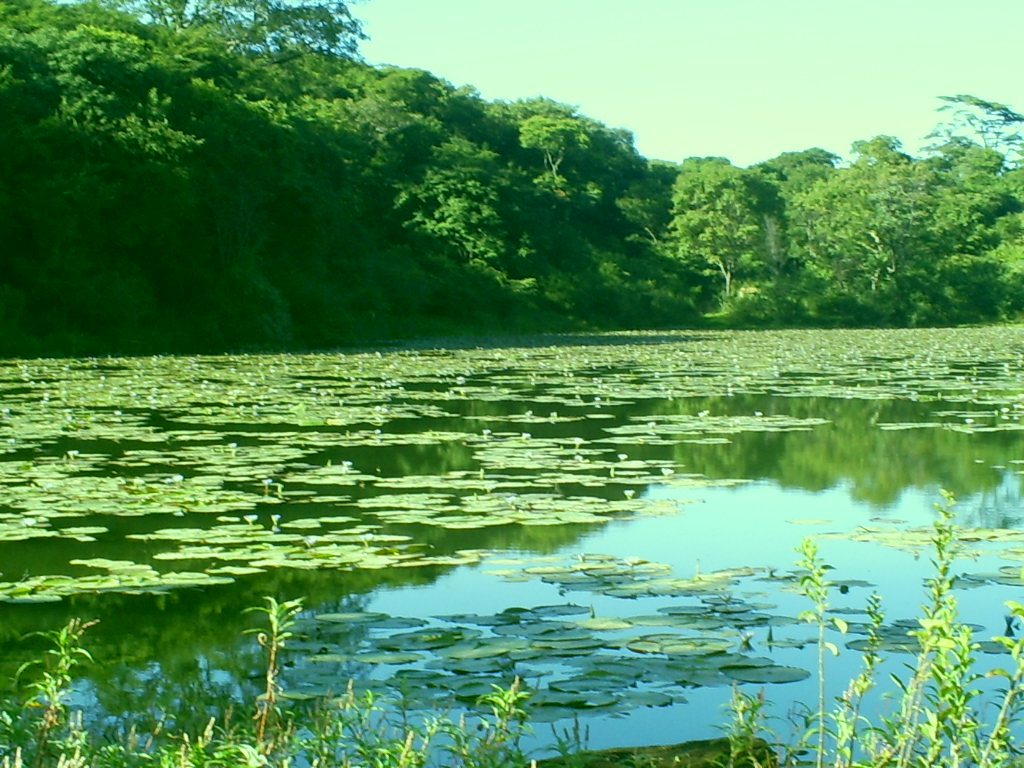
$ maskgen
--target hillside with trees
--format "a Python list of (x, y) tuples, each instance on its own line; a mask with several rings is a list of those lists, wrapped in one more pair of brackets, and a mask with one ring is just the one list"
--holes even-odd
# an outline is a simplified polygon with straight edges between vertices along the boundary
[(279, 0), (109, 0), (68, 4), (37, 0), (0, 0), (0, 314), (0, 355), (320, 348), (371, 340), (445, 333), (735, 325), (925, 325), (1013, 320), (1024, 307), (1024, 171), (1019, 167), (1023, 118), (1004, 105), (965, 95), (946, 97), (934, 145), (923, 157), (910, 157), (892, 137), (871, 137), (854, 146), (850, 164), (818, 148), (789, 153), (745, 169), (720, 158), (691, 158), (679, 164), (648, 160), (638, 153), (628, 132), (603, 125), (567, 105), (541, 98), (493, 103), (422, 70), (370, 66), (357, 56), (362, 30), (344, 2), (298, 4)]

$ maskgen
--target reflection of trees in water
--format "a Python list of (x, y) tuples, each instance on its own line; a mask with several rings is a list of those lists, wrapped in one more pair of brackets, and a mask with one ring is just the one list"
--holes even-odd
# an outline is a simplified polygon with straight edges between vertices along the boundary
[(894, 503), (907, 488), (930, 489), (947, 488), (963, 498), (985, 492), (993, 498), (1004, 498), (1011, 491), (1019, 497), (1020, 481), (994, 468), (1024, 453), (1022, 433), (1015, 431), (967, 433), (936, 427), (893, 430), (883, 429), (878, 425), (911, 422), (956, 422), (934, 415), (943, 404), (900, 401), (742, 396), (725, 398), (697, 398), (674, 403), (681, 413), (696, 413), (707, 409), (714, 415), (750, 415), (756, 411), (769, 415), (828, 419), (831, 423), (796, 432), (749, 432), (726, 436), (732, 441), (725, 445), (676, 445), (674, 460), (688, 471), (703, 473), (710, 477), (736, 477), (773, 480), (781, 485), (816, 491), (847, 484), (854, 499), (881, 506)]
[[(119, 730), (135, 726), (143, 733), (161, 721), (169, 728), (201, 730), (212, 716), (220, 718), (229, 710), (248, 718), (253, 701), (264, 687), (265, 653), (252, 635), (237, 632), (233, 635), (222, 629), (218, 644), (154, 645), (150, 633), (143, 633), (142, 642), (149, 640), (151, 656), (148, 662), (128, 655), (120, 647), (122, 663), (105, 659), (103, 653), (113, 650), (109, 647), (94, 652), (97, 663), (88, 667), (79, 685), (90, 701), (90, 716), (116, 723)], [(288, 669), (299, 663), (302, 657), (320, 651), (335, 653), (353, 653), (366, 638), (369, 625), (357, 623), (320, 625), (312, 618), (315, 613), (355, 612), (365, 610), (368, 595), (340, 595), (301, 612), (295, 634), (282, 654), (283, 682), (287, 690)], [(140, 638), (124, 636), (124, 644), (138, 645)], [(259, 612), (246, 614), (246, 620), (255, 619), (258, 627)], [(346, 678), (339, 680), (339, 692), (345, 689)], [(338, 669), (351, 677), (353, 669)], [(135, 658), (134, 663), (126, 663), (128, 658)]]
[[(49, 646), (38, 637), (21, 638), (27, 631), (57, 629), (72, 617), (100, 620), (82, 638), (96, 662), (80, 667), (83, 688), (98, 711), (118, 718), (136, 712), (155, 719), (161, 712), (171, 717), (204, 722), (219, 701), (251, 701), (260, 683), (263, 653), (252, 636), (243, 634), (246, 629), (259, 625), (259, 612), (245, 612), (245, 608), (263, 605), (263, 596), (269, 594), (285, 599), (304, 595), (307, 617), (314, 611), (361, 611), (372, 589), (380, 584), (416, 581), (417, 569), (393, 569), (367, 574), (359, 572), (297, 572), (284, 570), (206, 590), (180, 590), (158, 595), (79, 595), (66, 604), (1, 607), (0, 622), (6, 626), (5, 639), (0, 643), (1, 675), (11, 681), (20, 663), (40, 656)], [(349, 640), (335, 638), (336, 643), (359, 643), (358, 626)]]
[(258, 695), (259, 681), (252, 673), (256, 668), (260, 649), (240, 646), (227, 653), (220, 651), (190, 659), (179, 657), (152, 662), (142, 666), (113, 663), (105, 664), (101, 658), (76, 685), (90, 697), (87, 709), (91, 722), (114, 722), (116, 730), (123, 731), (133, 727), (141, 733), (151, 732), (159, 723), (164, 728), (193, 732), (201, 731), (210, 718), (221, 719), (226, 711), (242, 709)]
[(988, 528), (1020, 528), (1024, 522), (1024, 501), (1021, 478), (1014, 470), (1004, 470), (1000, 472), (1001, 481), (993, 487), (985, 489), (972, 496), (958, 499), (956, 507), (958, 525)]

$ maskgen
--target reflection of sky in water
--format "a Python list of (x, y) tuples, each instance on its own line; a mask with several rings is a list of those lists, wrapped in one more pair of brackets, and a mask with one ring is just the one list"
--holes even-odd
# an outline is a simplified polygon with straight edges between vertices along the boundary
[[(811, 493), (764, 481), (726, 488), (680, 490), (669, 487), (652, 488), (652, 497), (684, 499), (679, 515), (612, 522), (556, 554), (568, 556), (581, 552), (640, 558), (671, 564), (675, 576), (685, 576), (748, 565), (790, 571), (799, 556), (795, 550), (802, 538), (822, 533), (851, 531), (862, 525), (930, 526), (934, 520), (938, 489), (906, 489), (894, 503), (881, 507), (853, 500), (846, 486)], [(532, 606), (569, 602), (591, 607), (597, 615), (626, 617), (652, 613), (662, 606), (694, 602), (691, 598), (665, 597), (619, 599), (585, 591), (565, 591), (537, 580), (510, 584), (496, 577), (482, 578), (480, 573), (507, 566), (485, 562), (481, 566), (456, 570), (428, 586), (379, 592), (368, 608), (398, 615), (438, 616), (465, 612), (487, 614), (508, 606)], [(871, 582), (872, 587), (854, 586), (844, 595), (833, 589), (832, 607), (861, 609), (872, 591), (881, 593), (887, 621), (916, 618), (926, 593), (922, 581), (930, 572), (930, 552), (919, 555), (874, 543), (827, 537), (819, 540), (819, 557), (836, 568), (828, 575), (835, 580), (856, 579)], [(590, 727), (590, 745), (595, 748), (646, 743), (662, 743), (721, 735), (729, 688), (687, 689), (686, 703), (663, 708), (641, 708), (621, 717), (583, 717), (582, 724)], [(1002, 632), (1005, 600), (1024, 598), (1020, 589), (995, 584), (957, 592), (962, 620), (981, 625), (974, 638), (984, 640)], [(1005, 506), (1019, 504), (1018, 477), (1009, 473), (1001, 490), (961, 499), (956, 506), (963, 525), (977, 524), (979, 518), (1014, 513)], [(744, 579), (733, 591), (740, 598), (777, 605), (770, 613), (793, 616), (811, 606), (804, 598), (762, 579)], [(814, 676), (804, 682), (766, 686), (772, 714), (781, 716), (802, 703), (813, 707), (818, 695)], [(753, 628), (753, 654), (770, 656), (776, 663), (816, 669), (816, 649), (768, 648), (765, 627)], [(837, 696), (860, 667), (860, 654), (844, 648), (838, 657), (827, 659), (828, 696)], [(956, 573), (990, 571), (1007, 561), (988, 557), (958, 559), (953, 568)], [(816, 631), (809, 624), (772, 629), (775, 637), (811, 638)], [(884, 680), (888, 671), (902, 674), (910, 654), (888, 654), (889, 660), (877, 679)], [(541, 744), (553, 742), (551, 725), (537, 725), (535, 740)], [(979, 654), (980, 668), (1009, 663), (1006, 657)], [(861, 636), (830, 633), (829, 639), (840, 645)], [(636, 627), (634, 633), (673, 631), (655, 627)], [(745, 685), (744, 690), (754, 692), (759, 686)], [(862, 616), (842, 614), (852, 621)]]

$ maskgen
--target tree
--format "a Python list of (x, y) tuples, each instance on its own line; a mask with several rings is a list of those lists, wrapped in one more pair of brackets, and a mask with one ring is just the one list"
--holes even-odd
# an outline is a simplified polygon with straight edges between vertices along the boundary
[(710, 265), (719, 272), (722, 282), (721, 298), (724, 303), (732, 297), (736, 276), (754, 272), (763, 262), (766, 243), (759, 174), (735, 167), (725, 157), (688, 158), (681, 166), (673, 194), (674, 213), (672, 228), (678, 255), (685, 260), (698, 260)]
[(939, 123), (927, 137), (941, 140), (931, 146), (932, 150), (940, 149), (944, 144), (964, 140), (979, 143), (982, 147), (996, 151), (1007, 157), (1014, 153), (1020, 154), (1024, 140), (1021, 133), (1024, 117), (1006, 105), (967, 94), (937, 97), (945, 103), (938, 108), (939, 112), (950, 113), (950, 121)]
[(936, 194), (939, 182), (932, 170), (903, 152), (899, 141), (887, 135), (855, 143), (853, 149), (857, 157), (851, 166), (815, 184), (794, 199), (793, 217), (805, 234), (806, 260), (827, 285), (826, 297), (843, 297), (844, 304), (862, 317), (845, 317), (845, 321), (863, 322), (873, 313), (872, 321), (906, 322), (910, 314), (912, 275), (928, 274), (918, 268), (937, 258), (935, 225), (938, 202)]
[(754, 166), (768, 176), (776, 180), (784, 197), (789, 199), (807, 189), (815, 183), (828, 177), (834, 173), (840, 160), (839, 156), (819, 148), (812, 148), (808, 150), (784, 152), (774, 158), (760, 163)]
[(942, 249), (947, 252), (980, 255), (997, 246), (999, 241), (997, 222), (1003, 217), (1020, 209), (1020, 202), (1014, 199), (1009, 179), (1004, 172), (1004, 156), (997, 151), (971, 142), (949, 142), (925, 162), (936, 171), (939, 187), (937, 193), (939, 201), (935, 223), (936, 230), (942, 242)]
[(539, 110), (524, 119), (519, 126), (520, 143), (523, 148), (539, 150), (542, 154), (546, 170), (550, 173), (550, 184), (553, 189), (559, 189), (561, 177), (559, 171), (567, 153), (576, 148), (586, 148), (589, 144), (589, 138), (581, 122), (570, 107), (541, 99), (528, 103)]
[(678, 173), (678, 166), (662, 161), (653, 161), (646, 164), (645, 173), (638, 179), (629, 184), (624, 193), (616, 199), (616, 204), (627, 220), (639, 229), (652, 245), (660, 245), (672, 220), (672, 192), (674, 183)]
[(321, 0), (313, 2), (303, 2), (296, 0), (110, 0), (115, 6), (136, 16), (142, 20), (180, 33), (186, 30), (208, 30), (225, 40), (231, 50), (276, 57), (279, 61), (308, 52), (329, 56), (352, 57), (356, 55), (359, 41), (364, 39), (360, 22), (352, 16), (347, 3), (340, 0)]
[(406, 225), (423, 232), (454, 252), (465, 262), (473, 261), (500, 268), (507, 241), (498, 211), (500, 204), (498, 189), (499, 164), (497, 155), (462, 138), (455, 137), (434, 149), (431, 162), (422, 178), (401, 191), (397, 199), (398, 205), (410, 208)]

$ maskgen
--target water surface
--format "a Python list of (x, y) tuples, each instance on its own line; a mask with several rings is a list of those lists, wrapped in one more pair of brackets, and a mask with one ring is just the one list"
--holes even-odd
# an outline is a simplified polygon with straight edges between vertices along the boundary
[[(931, 525), (942, 487), (956, 493), (958, 523), (987, 531), (965, 542), (961, 604), (980, 641), (1003, 631), (1003, 601), (1020, 597), (1012, 572), (1019, 564), (1021, 429), (1024, 330), (1003, 328), (951, 331), (622, 334), (589, 338), (543, 338), (523, 344), (314, 355), (14, 361), (0, 365), (0, 599), (0, 621), (12, 666), (32, 650), (15, 638), (76, 616), (101, 619), (88, 638), (98, 663), (81, 683), (82, 699), (115, 717), (252, 692), (259, 655), (244, 631), (263, 595), (306, 598), (300, 635), (292, 647), (286, 683), (296, 695), (326, 695), (353, 680), (366, 688), (419, 691), (422, 706), (470, 704), (477, 694), (520, 674), (534, 693), (538, 746), (577, 713), (590, 725), (593, 747), (716, 736), (733, 677), (754, 668), (813, 669), (812, 629), (793, 620), (808, 605), (793, 588), (794, 549), (803, 537), (815, 536), (836, 580), (835, 607), (853, 612), (878, 590), (890, 621), (916, 616), (929, 557), (921, 536), (904, 540), (893, 534)], [(814, 679), (765, 686), (779, 711), (815, 699)], [(846, 650), (831, 662), (837, 692), (857, 667), (858, 653)]]

